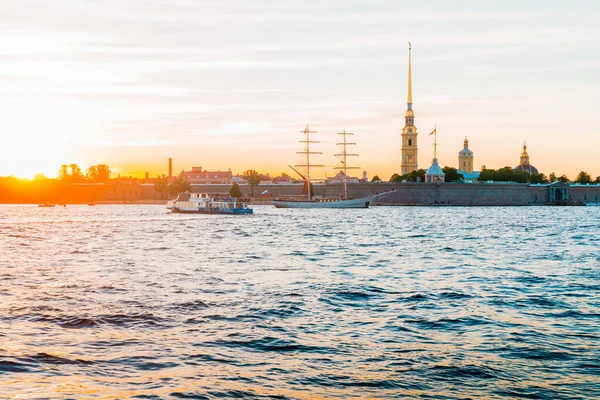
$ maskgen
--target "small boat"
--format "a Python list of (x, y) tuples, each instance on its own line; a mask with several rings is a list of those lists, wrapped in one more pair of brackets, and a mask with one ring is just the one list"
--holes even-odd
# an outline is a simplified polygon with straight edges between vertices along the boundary
[(169, 200), (166, 207), (174, 213), (190, 213), (213, 214), (223, 214), (234, 215), (253, 214), (253, 210), (249, 199), (241, 198), (233, 198), (226, 194), (219, 194), (197, 193), (184, 192), (179, 194), (175, 200)]
[(586, 201), (585, 206), (600, 206), (600, 202), (596, 201), (597, 202), (587, 202)]
[(50, 203), (48, 202), (42, 204), (38, 204), (38, 207), (55, 207), (55, 204)]
[(304, 151), (297, 153), (306, 155), (306, 163), (302, 165), (296, 165), (296, 167), (306, 167), (306, 176), (302, 174), (289, 164), (289, 167), (297, 173), (304, 182), (304, 192), (305, 196), (300, 198), (282, 197), (276, 198), (272, 200), (272, 204), (277, 208), (368, 208), (372, 203), (381, 194), (377, 194), (354, 199), (349, 197), (347, 191), (347, 169), (358, 169), (358, 167), (350, 167), (347, 163), (348, 157), (353, 156), (359, 155), (347, 153), (347, 145), (355, 145), (355, 143), (351, 143), (346, 140), (347, 136), (350, 136), (354, 134), (344, 131), (338, 134), (344, 139), (338, 145), (343, 146), (341, 153), (335, 155), (342, 157), (341, 162), (341, 166), (335, 168), (343, 171), (343, 193), (340, 197), (332, 198), (316, 198), (311, 191), (310, 167), (322, 167), (322, 165), (311, 164), (310, 159), (310, 154), (321, 154), (317, 152), (311, 152), (309, 147), (311, 143), (319, 143), (310, 140), (310, 134), (315, 132), (310, 130), (308, 125), (303, 132), (305, 139), (299, 143), (304, 143)]

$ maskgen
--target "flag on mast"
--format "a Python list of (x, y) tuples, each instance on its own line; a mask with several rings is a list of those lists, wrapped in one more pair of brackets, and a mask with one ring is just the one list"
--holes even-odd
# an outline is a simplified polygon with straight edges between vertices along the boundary
[(435, 126), (433, 131), (429, 134), (429, 136), (435, 134), (436, 134), (436, 126)]

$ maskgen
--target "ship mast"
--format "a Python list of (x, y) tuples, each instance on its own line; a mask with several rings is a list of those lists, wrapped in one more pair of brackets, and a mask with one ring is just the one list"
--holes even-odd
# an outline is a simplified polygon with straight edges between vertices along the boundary
[(316, 165), (310, 163), (310, 154), (323, 154), (320, 152), (310, 152), (310, 143), (320, 143), (317, 141), (310, 141), (310, 133), (318, 133), (315, 131), (310, 131), (308, 124), (303, 132), (307, 140), (299, 141), (299, 143), (304, 143), (304, 151), (297, 152), (297, 154), (306, 154), (306, 164), (294, 165), (297, 167), (305, 167), (307, 172), (305, 181), (307, 186), (307, 197), (310, 202), (312, 195), (310, 185), (311, 178), (310, 177), (310, 167), (323, 167), (323, 165)]
[(358, 154), (352, 154), (347, 152), (347, 145), (357, 145), (354, 143), (348, 142), (346, 137), (349, 135), (352, 136), (355, 134), (347, 132), (345, 130), (337, 135), (342, 135), (343, 140), (341, 143), (337, 143), (337, 145), (342, 146), (342, 152), (339, 154), (335, 154), (335, 156), (341, 156), (342, 160), (341, 161), (343, 165), (339, 167), (335, 167), (335, 169), (343, 170), (344, 176), (343, 182), (344, 184), (344, 198), (346, 199), (348, 198), (347, 189), (347, 169), (358, 169), (361, 167), (349, 167), (347, 163), (347, 157), (358, 156)]

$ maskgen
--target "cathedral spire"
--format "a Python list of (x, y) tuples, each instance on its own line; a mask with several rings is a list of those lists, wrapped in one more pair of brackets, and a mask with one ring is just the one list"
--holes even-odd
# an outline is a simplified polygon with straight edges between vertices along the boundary
[(408, 97), (407, 106), (408, 110), (412, 110), (412, 87), (411, 66), (411, 47), (412, 47), (410, 42), (408, 42), (409, 46), (409, 55), (408, 76)]

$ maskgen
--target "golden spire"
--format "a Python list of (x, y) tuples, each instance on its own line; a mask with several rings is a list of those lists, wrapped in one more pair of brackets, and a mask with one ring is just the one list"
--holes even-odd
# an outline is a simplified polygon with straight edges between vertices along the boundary
[(412, 110), (412, 89), (411, 68), (411, 44), (412, 43), (408, 42), (409, 46), (409, 58), (408, 79), (408, 102), (407, 100), (408, 106), (408, 110)]

